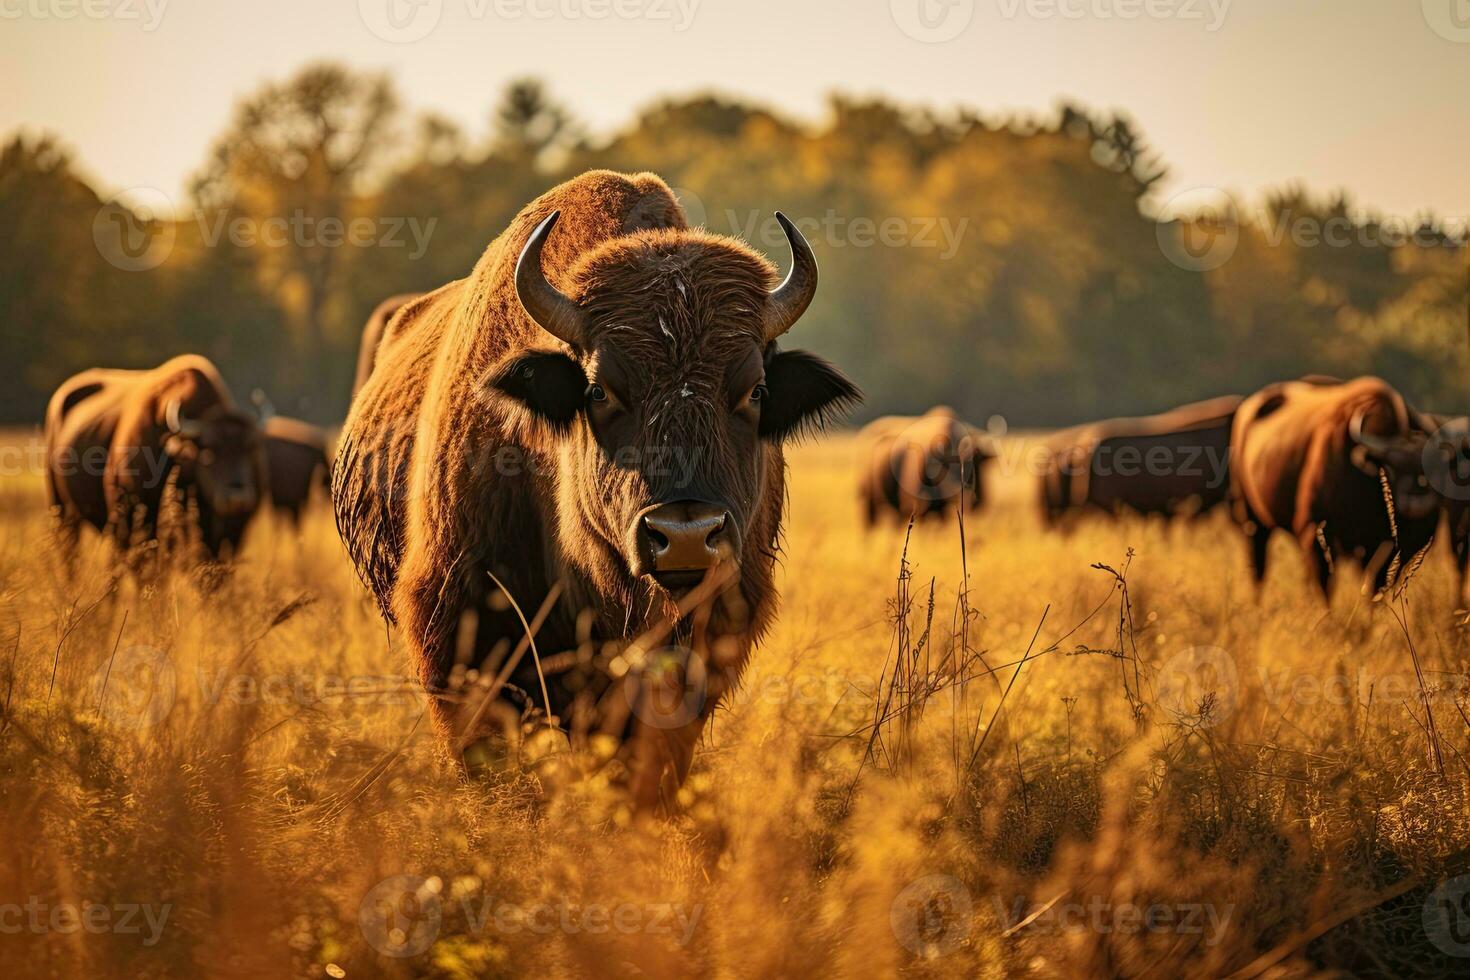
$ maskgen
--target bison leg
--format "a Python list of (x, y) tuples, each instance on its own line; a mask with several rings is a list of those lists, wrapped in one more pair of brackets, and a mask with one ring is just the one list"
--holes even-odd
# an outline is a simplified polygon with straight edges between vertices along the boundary
[(1330, 602), (1332, 573), (1337, 559), (1336, 549), (1329, 543), (1318, 538), (1318, 527), (1314, 524), (1298, 536), (1308, 567), (1310, 577), (1314, 579), (1324, 599)]

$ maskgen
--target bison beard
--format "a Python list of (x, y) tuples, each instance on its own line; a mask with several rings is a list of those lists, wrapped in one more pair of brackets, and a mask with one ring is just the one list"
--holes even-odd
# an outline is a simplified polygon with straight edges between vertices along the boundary
[(791, 276), (778, 288), (771, 264), (738, 241), (689, 229), (673, 194), (658, 177), (598, 171), (571, 180), (537, 199), (490, 245), (470, 276), (405, 305), (393, 315), (344, 428), (333, 480), (334, 505), (344, 542), (387, 617), (399, 623), (430, 699), (436, 726), (457, 756), (499, 727), (513, 733), (544, 711), (575, 738), (601, 732), (616, 736), (634, 800), (646, 808), (683, 780), (705, 720), (731, 685), (774, 614), (773, 566), (779, 546), (784, 488), (783, 440), (821, 423), (860, 397), (851, 382), (816, 356), (779, 350), (775, 340), (804, 310), (816, 283), (807, 245), (783, 217), (795, 256)]

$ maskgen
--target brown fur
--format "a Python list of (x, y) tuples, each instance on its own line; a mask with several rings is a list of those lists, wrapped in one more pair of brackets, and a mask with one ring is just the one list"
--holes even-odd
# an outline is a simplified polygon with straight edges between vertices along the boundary
[(371, 375), (380, 349), (391, 335), (390, 324), (397, 312), (424, 294), (416, 293), (406, 293), (393, 296), (381, 302), (370, 316), (361, 336), (352, 393), (354, 399)]
[[(185, 504), (192, 504), (197, 513), (202, 544), (212, 556), (237, 548), (263, 489), (263, 466), (254, 419), (238, 410), (220, 374), (211, 362), (196, 355), (181, 355), (150, 371), (91, 370), (75, 375), (56, 390), (48, 406), (46, 425), (48, 494), (69, 546), (74, 544), (83, 522), (109, 534), (122, 550), (157, 539), (159, 516), (171, 476)], [(185, 417), (203, 422), (204, 433), (197, 439), (185, 439), (169, 432), (165, 422), (168, 405), (177, 399)], [(226, 512), (226, 503), (237, 503), (243, 510)]]
[(330, 465), (328, 451), (328, 435), (325, 430), (302, 421), (282, 416), (271, 416), (262, 424), (263, 440), (267, 463), (268, 483), (271, 504), (279, 512), (294, 522), (299, 522), (302, 513), (310, 500), (313, 489), (319, 486), (326, 492), (330, 492)]
[(1393, 490), (1398, 537), (1394, 539), (1380, 478), (1355, 464), (1349, 432), (1350, 420), (1360, 408), (1366, 409), (1363, 432), (1381, 437), (1412, 440), (1412, 414), (1401, 395), (1381, 379), (1364, 377), (1336, 384), (1319, 379), (1272, 384), (1246, 400), (1236, 414), (1232, 436), (1232, 481), (1238, 516), (1253, 536), (1253, 564), (1258, 582), (1265, 576), (1268, 538), (1275, 529), (1287, 530), (1296, 538), (1324, 593), (1328, 593), (1334, 563), (1350, 557), (1366, 563), (1378, 588), (1385, 586), (1393, 550), (1405, 561), (1431, 541), (1439, 515), (1438, 502), (1423, 484), (1422, 452), (1406, 450), (1392, 459), (1370, 464), (1386, 470)]
[[(1221, 396), (1151, 416), (1113, 419), (1067, 429), (1048, 440), (1046, 464), (1040, 479), (1043, 518), (1052, 525), (1071, 515), (1087, 512), (1114, 514), (1123, 511), (1174, 516), (1204, 513), (1227, 500), (1230, 480), (1218, 469), (1228, 469), (1228, 444), (1233, 415), (1242, 400), (1239, 396)], [(1156, 469), (1141, 461), (1156, 457), (1163, 464)]]
[(866, 525), (873, 526), (886, 516), (903, 523), (911, 519), (944, 518), (958, 509), (975, 512), (984, 504), (984, 464), (993, 457), (985, 436), (956, 417), (950, 408), (938, 405), (920, 417), (888, 416), (869, 423), (860, 433), (858, 485), (861, 512)]
[[(346, 423), (334, 475), (334, 501), (344, 539), (362, 575), (408, 640), (443, 734), (462, 746), (478, 735), (460, 678), (462, 668), (500, 669), (524, 632), (489, 576), (497, 576), (529, 620), (559, 588), (535, 643), (549, 670), (551, 713), (576, 732), (603, 728), (625, 737), (634, 795), (645, 806), (684, 775), (703, 724), (775, 614), (773, 575), (785, 485), (781, 442), (734, 435), (725, 390), (732, 362), (748, 353), (760, 362), (765, 295), (776, 275), (769, 262), (738, 241), (687, 229), (677, 201), (658, 177), (596, 171), (567, 182), (532, 202), (487, 249), (471, 275), (402, 308)], [(639, 507), (652, 500), (707, 495), (728, 503), (743, 533), (739, 581), (686, 616), (674, 610), (671, 596), (629, 570), (625, 540)], [(566, 423), (549, 422), (506, 393), (519, 382), (511, 374), (529, 353), (547, 358), (538, 383), (553, 369), (604, 375), (612, 356), (627, 365), (627, 419), (598, 428), (604, 435), (623, 425), (626, 445), (650, 454), (661, 445), (702, 451), (694, 487), (675, 487), (641, 463), (623, 467), (607, 457), (582, 408)], [(708, 695), (689, 723), (663, 730), (631, 718), (615, 675), (630, 664), (639, 679), (639, 651), (672, 642), (692, 651), (709, 673)], [(575, 351), (543, 331), (524, 311), (514, 289), (514, 267), (532, 229), (556, 209), (562, 218), (545, 246), (542, 267), (549, 282), (590, 311), (595, 335), (588, 351)], [(539, 708), (543, 699), (530, 654), (509, 678)], [(830, 399), (823, 411), (857, 395), (850, 386)]]

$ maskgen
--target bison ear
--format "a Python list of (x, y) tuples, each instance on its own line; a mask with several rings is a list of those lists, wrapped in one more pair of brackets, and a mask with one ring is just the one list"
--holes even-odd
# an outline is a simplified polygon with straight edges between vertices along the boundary
[(862, 399), (861, 390), (833, 366), (821, 358), (800, 350), (775, 353), (768, 357), (765, 367), (765, 384), (770, 394), (761, 405), (759, 434), (764, 438), (778, 440), (806, 431), (817, 430), (846, 413)]
[(565, 354), (551, 351), (533, 351), (518, 356), (495, 369), (488, 381), (489, 389), (511, 399), (538, 419), (560, 429), (570, 424), (584, 404), (588, 381), (580, 364)]

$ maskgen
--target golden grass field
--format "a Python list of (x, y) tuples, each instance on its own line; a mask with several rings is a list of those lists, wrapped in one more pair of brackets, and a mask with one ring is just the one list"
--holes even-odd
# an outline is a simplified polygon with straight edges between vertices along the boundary
[(1276, 541), (1268, 589), (1256, 595), (1244, 541), (1222, 513), (1191, 525), (1093, 521), (1067, 536), (1042, 530), (1024, 474), (999, 475), (991, 508), (967, 522), (968, 602), (957, 527), (927, 525), (905, 533), (859, 531), (851, 435), (794, 449), (781, 618), (701, 746), (677, 816), (639, 822), (587, 763), (532, 739), (492, 775), (464, 786), (441, 760), (397, 644), (357, 581), (324, 506), (296, 533), (267, 519), (254, 529), (232, 574), (204, 578), (183, 566), (145, 586), (112, 575), (98, 543), (71, 573), (53, 555), (38, 473), (7, 471), (0, 501), (0, 959), (6, 976), (716, 976), (721, 977), (1434, 976), (1466, 971), (1470, 958), (1470, 746), (1467, 627), (1447, 549), (1438, 544), (1398, 598), (1372, 602), (1344, 575), (1329, 609), (1312, 590), (1289, 538)]

